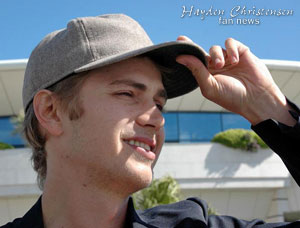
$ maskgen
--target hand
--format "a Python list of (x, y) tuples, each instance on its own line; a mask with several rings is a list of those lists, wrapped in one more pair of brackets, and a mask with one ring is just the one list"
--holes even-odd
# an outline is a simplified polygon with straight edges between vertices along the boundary
[[(198, 58), (188, 55), (182, 55), (176, 58), (177, 62), (184, 65), (192, 72), (198, 83), (203, 96), (232, 112), (242, 115), (253, 125), (270, 118), (289, 125), (293, 125), (296, 121), (289, 115), (288, 110), (292, 108), (287, 104), (286, 99), (276, 84), (267, 68), (256, 56), (252, 54), (248, 47), (236, 40), (230, 38), (225, 41), (226, 51), (219, 46), (212, 46), (206, 58), (208, 64), (207, 69)], [(177, 40), (193, 42), (191, 40), (181, 35)]]

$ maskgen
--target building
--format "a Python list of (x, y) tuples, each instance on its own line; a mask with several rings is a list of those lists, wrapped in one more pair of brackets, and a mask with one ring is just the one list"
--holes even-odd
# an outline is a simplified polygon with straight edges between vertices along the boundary
[[(300, 190), (277, 155), (268, 149), (252, 153), (231, 149), (209, 141), (214, 134), (230, 128), (250, 128), (250, 124), (240, 116), (228, 112), (217, 105), (207, 100), (196, 90), (184, 96), (169, 100), (165, 108), (166, 128), (166, 142), (154, 172), (156, 178), (169, 174), (176, 178), (182, 188), (182, 194), (185, 198), (189, 196), (198, 196), (205, 200), (220, 214), (226, 214), (245, 219), (259, 218), (272, 222), (287, 220), (300, 210)], [(28, 60), (16, 60), (0, 61), (0, 141), (15, 145), (16, 149), (0, 151), (0, 226), (14, 218), (23, 215), (34, 203), (41, 193), (36, 184), (36, 176), (31, 166), (30, 159), (30, 149), (24, 147), (24, 141), (17, 135), (11, 135), (13, 127), (10, 121), (11, 116), (17, 115), (22, 108), (21, 95), (24, 71)], [(268, 60), (264, 60), (272, 74), (274, 79), (286, 96), (300, 106), (300, 62)]]

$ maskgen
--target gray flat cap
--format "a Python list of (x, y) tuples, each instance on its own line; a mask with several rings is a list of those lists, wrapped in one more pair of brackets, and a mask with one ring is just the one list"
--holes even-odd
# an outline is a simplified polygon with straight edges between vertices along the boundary
[(23, 100), (24, 110), (26, 111), (34, 96), (39, 90), (44, 89), (73, 74), (97, 68), (114, 63), (143, 54), (145, 54), (164, 66), (172, 69), (170, 72), (163, 75), (163, 83), (169, 98), (180, 96), (193, 90), (198, 86), (196, 81), (189, 70), (175, 61), (176, 57), (181, 54), (190, 54), (196, 56), (205, 64), (205, 51), (200, 47), (191, 43), (179, 41), (168, 42), (160, 44), (154, 45), (142, 27), (134, 19), (122, 14), (114, 14), (94, 17), (77, 18), (70, 21), (65, 29), (53, 32), (47, 35), (38, 45), (33, 51), (29, 59), (25, 73), (23, 89)]

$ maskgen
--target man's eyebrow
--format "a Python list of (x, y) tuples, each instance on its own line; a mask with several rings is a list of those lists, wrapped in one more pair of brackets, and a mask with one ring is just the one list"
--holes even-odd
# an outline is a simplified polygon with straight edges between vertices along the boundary
[[(116, 80), (110, 83), (109, 85), (116, 85), (125, 84), (125, 85), (133, 87), (142, 91), (146, 91), (147, 90), (147, 86), (145, 84), (137, 82), (133, 80), (127, 79), (124, 79), (120, 80)], [(158, 96), (167, 100), (167, 93), (165, 89), (160, 89), (157, 94)]]
[(109, 85), (117, 85), (124, 84), (138, 89), (144, 91), (147, 89), (146, 85), (145, 85), (141, 83), (139, 83), (135, 81), (127, 79), (122, 79), (124, 80), (116, 80), (110, 83)]

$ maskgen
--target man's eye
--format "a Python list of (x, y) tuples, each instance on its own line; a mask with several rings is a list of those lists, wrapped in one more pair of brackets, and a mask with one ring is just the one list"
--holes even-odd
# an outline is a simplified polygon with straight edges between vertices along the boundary
[(159, 104), (156, 104), (157, 108), (161, 111), (163, 110), (163, 106)]
[(120, 95), (131, 97), (133, 96), (133, 94), (129, 92), (121, 92), (117, 94)]

